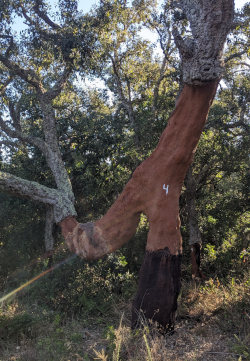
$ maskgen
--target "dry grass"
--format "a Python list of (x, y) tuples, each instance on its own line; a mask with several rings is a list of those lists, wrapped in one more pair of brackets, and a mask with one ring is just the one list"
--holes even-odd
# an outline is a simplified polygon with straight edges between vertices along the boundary
[[(233, 360), (246, 360), (250, 359), (250, 355), (248, 347), (249, 343), (249, 283), (246, 281), (238, 284), (233, 281), (229, 288), (220, 284), (218, 280), (209, 280), (203, 287), (196, 284), (184, 284), (179, 307), (177, 322), (174, 334), (166, 337), (159, 334), (156, 329), (150, 328), (146, 325), (144, 330), (136, 333), (131, 332), (126, 318), (114, 331), (113, 353), (105, 352), (105, 348), (95, 352), (95, 359), (104, 361), (108, 360), (117, 361), (189, 361), (216, 361), (221, 358), (228, 361)], [(125, 307), (123, 307), (124, 313), (129, 314)]]
[[(175, 333), (166, 337), (161, 335), (152, 327), (145, 326), (144, 330), (130, 331), (130, 309), (131, 305), (124, 302), (114, 306), (112, 315), (97, 321), (93, 318), (84, 324), (79, 320), (68, 320), (65, 325), (60, 323), (55, 315), (51, 323), (41, 322), (33, 338), (23, 335), (18, 342), (11, 340), (7, 341), (2, 349), (2, 355), (0, 361), (38, 361), (42, 360), (55, 361), (90, 361), (94, 360), (111, 361), (216, 361), (221, 359), (228, 361), (250, 359), (249, 344), (249, 283), (245, 281), (237, 284), (233, 279), (230, 285), (226, 287), (220, 284), (218, 280), (209, 280), (203, 286), (189, 283), (183, 285), (182, 292), (179, 302), (179, 308)], [(21, 311), (17, 306), (12, 306), (7, 311), (11, 317)]]

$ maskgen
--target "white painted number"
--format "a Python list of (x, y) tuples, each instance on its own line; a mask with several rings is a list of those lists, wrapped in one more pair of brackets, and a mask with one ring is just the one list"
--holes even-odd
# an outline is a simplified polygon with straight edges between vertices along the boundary
[(164, 183), (163, 188), (163, 190), (166, 190), (166, 194), (168, 194), (169, 185), (167, 185), (167, 188)]

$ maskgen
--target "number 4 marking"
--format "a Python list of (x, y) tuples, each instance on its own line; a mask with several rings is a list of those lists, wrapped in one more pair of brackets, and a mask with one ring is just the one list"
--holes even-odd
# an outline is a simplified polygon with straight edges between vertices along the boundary
[(163, 190), (166, 190), (166, 196), (168, 193), (169, 185), (167, 185), (167, 188), (164, 183), (163, 188)]

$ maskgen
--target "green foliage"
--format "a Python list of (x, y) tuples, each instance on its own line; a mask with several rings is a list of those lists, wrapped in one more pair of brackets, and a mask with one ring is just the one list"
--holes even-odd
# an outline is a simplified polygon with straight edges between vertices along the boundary
[(36, 336), (36, 329), (37, 319), (33, 316), (25, 312), (13, 316), (8, 316), (1, 312), (0, 315), (0, 331), (1, 329), (0, 338), (0, 350), (2, 346), (3, 347), (5, 342), (11, 339), (15, 342), (19, 342), (23, 337), (27, 337), (31, 338)]
[[(112, 305), (113, 299), (121, 294), (125, 297), (130, 298), (133, 291), (134, 277), (127, 269), (127, 263), (124, 256), (118, 253), (107, 257), (108, 258), (90, 264), (79, 259), (75, 259), (73, 262), (67, 263), (55, 270), (48, 276), (42, 278), (33, 285), (30, 290), (25, 292), (22, 299), (36, 302), (41, 306), (45, 305), (49, 308), (64, 313), (65, 317), (68, 315), (81, 315), (83, 318), (92, 315), (105, 315)], [(43, 271), (40, 267), (36, 267), (34, 275), (38, 274)], [(59, 314), (53, 322), (59, 324), (61, 321)], [(61, 256), (65, 257), (65, 253)]]
[(239, 361), (242, 360), (242, 357), (247, 360), (249, 360), (250, 358), (250, 350), (249, 346), (236, 335), (235, 336), (235, 342), (232, 347), (233, 352), (236, 352), (234, 353), (239, 354), (243, 356), (239, 358)]

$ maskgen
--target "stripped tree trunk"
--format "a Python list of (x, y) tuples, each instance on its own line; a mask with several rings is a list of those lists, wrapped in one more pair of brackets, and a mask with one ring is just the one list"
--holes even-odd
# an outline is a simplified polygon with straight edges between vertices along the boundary
[(179, 215), (179, 198), (184, 178), (191, 161), (217, 87), (217, 81), (212, 81), (203, 86), (195, 86), (185, 85), (177, 104), (175, 111), (172, 115), (156, 149), (149, 158), (138, 167), (122, 193), (103, 218), (95, 223), (79, 224), (73, 217), (68, 217), (61, 222), (62, 232), (71, 250), (88, 259), (98, 258), (117, 249), (130, 239), (136, 230), (141, 212), (147, 215), (150, 227), (146, 249), (146, 255), (140, 273), (140, 278), (138, 292), (133, 305), (132, 324), (134, 328), (138, 323), (138, 315), (143, 313), (146, 318), (155, 320), (165, 328), (169, 325), (173, 325), (174, 316), (177, 306), (177, 299), (180, 288), (180, 271), (182, 244)]
[(98, 258), (121, 247), (135, 233), (141, 211), (148, 217), (150, 229), (148, 235), (145, 258), (141, 268), (138, 291), (133, 303), (132, 314), (132, 327), (138, 327), (144, 318), (157, 321), (164, 330), (173, 328), (177, 304), (177, 300), (180, 289), (180, 274), (182, 243), (179, 214), (179, 198), (184, 178), (191, 162), (216, 91), (219, 79), (223, 70), (221, 62), (221, 54), (225, 40), (233, 19), (233, 0), (206, 0), (202, 2), (194, 0), (181, 0), (179, 6), (189, 22), (193, 38), (182, 39), (175, 27), (174, 32), (175, 40), (180, 52), (182, 63), (184, 87), (177, 102), (176, 107), (161, 138), (157, 147), (150, 157), (139, 166), (119, 197), (103, 218), (94, 223), (80, 224), (72, 217), (68, 217), (61, 222), (62, 232), (70, 249), (85, 258), (91, 259)]
[(96, 259), (119, 248), (132, 237), (136, 230), (141, 211), (148, 217), (150, 227), (147, 242), (145, 258), (141, 268), (138, 291), (133, 303), (132, 318), (132, 327), (138, 326), (144, 317), (158, 322), (165, 329), (173, 327), (180, 285), (180, 272), (182, 245), (179, 214), (179, 198), (183, 182), (197, 145), (222, 72), (221, 55), (226, 36), (231, 26), (233, 15), (233, 0), (180, 0), (175, 3), (189, 22), (192, 36), (183, 39), (175, 28), (173, 34), (181, 56), (184, 86), (173, 113), (155, 151), (137, 169), (119, 197), (103, 218), (94, 223), (79, 224), (75, 218), (74, 197), (69, 179), (60, 154), (56, 132), (55, 116), (52, 106), (52, 101), (61, 91), (70, 71), (66, 68), (58, 82), (49, 90), (45, 91), (38, 76), (34, 72), (23, 69), (8, 58), (9, 50), (5, 56), (0, 55), (0, 60), (9, 71), (27, 82), (36, 89), (43, 116), (44, 140), (31, 137), (23, 132), (14, 115), (13, 122), (14, 131), (0, 117), (0, 127), (9, 136), (37, 146), (42, 152), (53, 174), (57, 188), (52, 189), (0, 171), (0, 188), (47, 204), (53, 207), (54, 220), (61, 225), (62, 232), (70, 249), (82, 257), (89, 259)]

